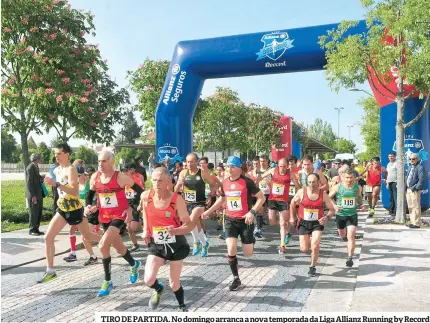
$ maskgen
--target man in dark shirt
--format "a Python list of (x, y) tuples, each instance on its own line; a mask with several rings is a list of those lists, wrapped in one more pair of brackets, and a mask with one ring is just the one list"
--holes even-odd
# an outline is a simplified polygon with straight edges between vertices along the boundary
[(339, 159), (335, 159), (334, 162), (334, 167), (330, 168), (327, 173), (327, 175), (331, 180), (334, 177), (339, 175), (338, 170), (341, 165), (341, 160)]
[(135, 172), (141, 174), (143, 177), (145, 183), (147, 180), (147, 175), (146, 170), (143, 166), (143, 158), (141, 155), (137, 155), (134, 160), (136, 165)]

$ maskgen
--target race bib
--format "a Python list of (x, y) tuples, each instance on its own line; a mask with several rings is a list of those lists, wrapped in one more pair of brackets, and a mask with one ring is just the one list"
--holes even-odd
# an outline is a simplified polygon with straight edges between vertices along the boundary
[(260, 182), (259, 185), (260, 190), (266, 195), (269, 194), (270, 191), (267, 183), (265, 182)]
[(289, 196), (294, 196), (296, 192), (295, 187), (294, 186), (290, 186), (289, 191)]
[(136, 193), (133, 189), (129, 188), (128, 188), (126, 189), (125, 190), (126, 198), (129, 199), (134, 199), (136, 194)]
[(318, 209), (304, 209), (304, 220), (309, 221), (317, 221), (318, 219)]
[(118, 203), (117, 198), (115, 193), (100, 193), (99, 196), (101, 208), (113, 208), (118, 207)]
[(196, 202), (196, 191), (194, 190), (190, 190), (186, 188), (184, 188), (184, 195), (185, 201), (190, 202)]
[(373, 191), (373, 187), (371, 186), (366, 185), (365, 188), (365, 192), (368, 193), (372, 193)]
[(272, 188), (272, 194), (277, 195), (282, 195), (284, 194), (285, 186), (286, 185), (281, 184), (273, 183)]
[(205, 197), (207, 198), (209, 195), (211, 191), (211, 189), (209, 185), (207, 183), (205, 186)]
[(342, 204), (341, 204), (343, 208), (354, 208), (355, 206), (355, 198), (353, 197), (343, 197), (342, 200)]
[(177, 242), (175, 236), (170, 236), (167, 230), (167, 227), (153, 227), (152, 229), (154, 242), (157, 244), (165, 244)]
[(242, 209), (242, 204), (241, 197), (227, 197), (227, 207), (229, 211), (241, 211)]

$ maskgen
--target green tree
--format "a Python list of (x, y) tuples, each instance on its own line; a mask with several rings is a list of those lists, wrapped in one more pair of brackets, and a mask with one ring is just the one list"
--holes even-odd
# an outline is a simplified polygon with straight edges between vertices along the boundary
[(142, 126), (139, 126), (132, 110), (127, 110), (125, 121), (122, 128), (118, 133), (116, 142), (119, 143), (135, 143), (135, 139), (140, 137), (141, 136)]
[[(331, 87), (336, 91), (343, 87), (350, 88), (369, 79), (373, 88), (381, 96), (397, 105), (396, 140), (397, 152), (404, 152), (404, 139), (405, 129), (410, 126), (420, 118), (428, 107), (430, 102), (429, 90), (430, 86), (430, 41), (429, 37), (430, 23), (428, 17), (430, 10), (430, 2), (426, 0), (384, 0), (380, 1), (372, 0), (360, 0), (366, 12), (365, 17), (369, 32), (343, 37), (349, 29), (357, 24), (357, 22), (342, 22), (337, 29), (330, 30), (327, 35), (320, 36), (320, 45), (326, 49), (327, 65), (327, 71), (326, 76)], [(396, 221), (405, 222), (405, 185), (404, 158), (398, 158), (397, 199)], [(424, 98), (422, 109), (413, 120), (405, 123), (404, 116), (405, 100), (419, 93)], [(387, 86), (395, 81), (396, 87)]]
[(263, 153), (267, 155), (271, 152), (273, 146), (278, 143), (281, 137), (280, 132), (280, 120), (282, 113), (273, 110), (265, 106), (263, 107), (254, 103), (250, 103), (247, 109), (247, 118), (246, 122), (249, 128), (244, 134), (244, 140), (247, 143), (243, 146), (249, 147), (249, 150), (255, 151), (255, 154)]
[(41, 157), (40, 163), (43, 164), (47, 164), (51, 163), (51, 155), (52, 149), (47, 146), (44, 142), (42, 142), (38, 145), (37, 149), (34, 150), (35, 153), (38, 153)]
[(10, 134), (2, 127), (1, 130), (1, 158), (2, 162), (10, 163), (14, 163), (19, 161), (15, 160), (17, 151), (16, 142), (15, 138)]
[[(120, 159), (123, 159), (125, 163), (129, 163), (134, 162), (134, 158), (138, 155), (141, 154), (142, 156), (142, 152), (137, 149), (131, 148), (122, 148), (119, 153), (118, 152), (115, 156), (115, 163), (119, 165)], [(146, 159), (148, 158), (147, 156)], [(144, 161), (145, 163), (145, 158)]]
[[(50, 126), (49, 120), (54, 121), (56, 117), (56, 113), (46, 113), (58, 108), (61, 114), (61, 108), (69, 104), (69, 108), (77, 114), (84, 107), (88, 108), (97, 102), (97, 85), (101, 74), (107, 67), (100, 57), (100, 53), (96, 46), (88, 45), (84, 36), (89, 33), (95, 35), (92, 15), (72, 8), (65, 0), (45, 1), (21, 1), (7, 0), (2, 2), (1, 12), (2, 30), (1, 62), (2, 78), (2, 97), (1, 114), (8, 130), (20, 133), (24, 166), (29, 164), (29, 149), (27, 143), (27, 138), (32, 131), (42, 135), (43, 124)], [(88, 122), (92, 122), (92, 118), (87, 118)]]
[(92, 149), (85, 146), (81, 145), (74, 152), (74, 159), (82, 159), (87, 164), (93, 164), (91, 165), (97, 164), (98, 156), (96, 152)]
[[(357, 148), (355, 144), (351, 141), (341, 137), (342, 138), (337, 139), (333, 145), (335, 146), (333, 147), (339, 147), (339, 151), (339, 152), (346, 153), (350, 153), (352, 154), (356, 152)], [(338, 145), (339, 142), (339, 146)]]
[(196, 134), (198, 151), (203, 151), (211, 148), (222, 152), (222, 158), (224, 158), (224, 151), (230, 148), (239, 148), (244, 141), (243, 136), (249, 135), (249, 130), (246, 125), (247, 109), (244, 104), (239, 98), (238, 93), (228, 88), (217, 87), (215, 94), (209, 97), (207, 101), (207, 106), (202, 110), (202, 114), (199, 120), (198, 124), (201, 130)]
[(327, 121), (323, 121), (323, 120), (318, 118), (316, 119), (315, 119), (314, 123), (308, 126), (306, 130), (307, 136), (316, 140), (317, 140), (330, 147), (333, 147), (333, 145), (336, 140), (336, 136), (334, 132), (333, 131), (332, 127)]
[(366, 97), (368, 98), (363, 98), (358, 101), (358, 105), (362, 107), (365, 114), (362, 119), (361, 128), (361, 134), (364, 139), (364, 145), (366, 146), (366, 150), (362, 156), (367, 160), (380, 155), (380, 109), (376, 101), (373, 97)]

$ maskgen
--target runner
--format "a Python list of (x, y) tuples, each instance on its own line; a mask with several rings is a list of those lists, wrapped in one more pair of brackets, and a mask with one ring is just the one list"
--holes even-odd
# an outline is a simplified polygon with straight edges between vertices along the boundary
[(192, 230), (194, 226), (188, 214), (187, 207), (182, 197), (170, 190), (168, 184), (171, 180), (169, 171), (163, 167), (158, 167), (153, 170), (152, 177), (152, 190), (142, 193), (141, 207), (144, 220), (144, 228), (142, 237), (148, 245), (149, 254), (146, 261), (144, 279), (145, 284), (155, 291), (149, 302), (149, 307), (154, 310), (160, 305), (161, 297), (165, 290), (164, 284), (156, 278), (160, 267), (167, 261), (169, 261), (170, 271), (170, 286), (174, 293), (179, 305), (179, 311), (186, 312), (187, 310), (184, 300), (184, 291), (181, 285), (180, 280), (181, 272), (184, 259), (189, 255), (190, 247), (184, 235)]
[[(328, 216), (334, 216), (334, 211), (333, 204), (324, 190), (319, 188), (319, 175), (312, 173), (307, 176), (307, 186), (299, 190), (294, 197), (290, 206), (290, 210), (291, 214), (290, 221), (292, 224), (297, 221), (296, 227), (299, 234), (300, 244), (300, 250), (303, 252), (308, 252), (311, 248), (311, 265), (309, 269), (308, 275), (312, 277), (316, 276), (316, 265), (318, 260), (319, 254), (320, 243), (324, 227), (328, 220)], [(324, 202), (329, 210), (327, 216), (324, 216)], [(296, 206), (299, 206), (298, 211), (298, 222), (295, 214)]]
[(271, 176), (272, 179), (268, 205), (269, 211), (269, 220), (271, 225), (278, 225), (277, 214), (279, 215), (280, 235), (281, 240), (280, 241), (279, 254), (283, 254), (286, 253), (286, 246), (290, 241), (291, 238), (289, 220), (289, 204), (288, 204), (290, 188), (290, 182), (293, 181), (295, 187), (299, 187), (299, 184), (295, 176), (291, 176), (291, 175), (286, 158), (281, 158), (278, 162), (276, 168), (273, 168), (260, 175), (258, 178), (264, 178)]
[(369, 204), (369, 210), (370, 208), (368, 218), (372, 218), (375, 212), (374, 208), (375, 208), (379, 198), (380, 190), (382, 180), (382, 176), (384, 173), (386, 178), (387, 172), (385, 168), (380, 165), (380, 157), (374, 157), (372, 163), (368, 165), (364, 171), (358, 176), (362, 176), (363, 174), (367, 174), (366, 187), (366, 193)]
[(55, 149), (55, 153), (56, 159), (59, 165), (54, 171), (57, 180), (45, 176), (45, 182), (49, 185), (56, 187), (59, 194), (59, 198), (57, 202), (58, 207), (55, 215), (50, 222), (48, 229), (45, 235), (45, 253), (47, 261), (47, 269), (43, 276), (37, 283), (41, 283), (49, 281), (53, 279), (57, 276), (54, 270), (55, 242), (55, 237), (59, 234), (66, 224), (72, 225), (76, 225), (85, 240), (100, 241), (100, 236), (95, 233), (90, 232), (87, 219), (83, 215), (83, 207), (79, 199), (79, 193), (78, 174), (76, 168), (70, 164), (69, 159), (71, 152), (71, 148), (66, 144), (58, 144)]
[[(217, 221), (218, 219), (217, 231), (222, 230), (218, 237), (219, 239), (224, 240), (225, 240), (224, 219), (225, 212), (225, 208), (221, 206), (221, 208), (217, 210)], [(224, 167), (222, 163), (220, 163), (217, 167), (217, 176), (218, 180), (220, 183), (220, 185), (222, 185), (222, 183), (226, 177), (226, 172)], [(222, 195), (222, 191), (221, 186), (218, 189), (216, 194), (217, 198)]]
[(131, 187), (136, 193), (136, 203), (139, 205), (142, 188), (137, 184), (128, 176), (114, 170), (114, 156), (112, 152), (108, 151), (103, 151), (99, 153), (98, 161), (99, 171), (92, 175), (90, 182), (90, 191), (87, 196), (86, 209), (87, 214), (93, 213), (94, 209), (91, 205), (94, 195), (97, 191), (99, 217), (99, 221), (103, 224), (104, 232), (103, 236), (99, 244), (99, 248), (103, 258), (103, 263), (105, 279), (98, 293), (98, 296), (108, 296), (113, 287), (111, 276), (111, 260), (110, 249), (112, 245), (116, 250), (130, 265), (130, 283), (134, 284), (137, 280), (139, 276), (139, 269), (141, 262), (133, 258), (129, 251), (125, 246), (120, 235), (120, 231), (124, 227), (125, 223), (130, 223), (132, 219), (132, 208), (130, 207), (125, 194), (125, 186)]
[[(217, 199), (216, 203), (208, 210), (203, 213), (201, 217), (207, 217), (220, 207), (223, 203), (227, 203), (225, 220), (226, 236), (226, 241), (228, 253), (228, 259), (230, 268), (234, 278), (229, 290), (234, 291), (240, 287), (241, 283), (238, 272), (237, 247), (237, 240), (240, 235), (244, 256), (253, 256), (255, 238), (253, 237), (254, 221), (254, 217), (263, 204), (265, 199), (263, 194), (251, 179), (241, 175), (240, 160), (237, 156), (230, 156), (227, 161), (227, 167), (230, 173), (229, 177), (224, 180), (222, 186), (223, 196)], [(252, 193), (256, 196), (257, 200), (255, 204), (252, 208)]]
[[(129, 223), (127, 223), (127, 231), (131, 241), (133, 245), (129, 252), (134, 252), (140, 249), (135, 233), (141, 226), (140, 218), (138, 208), (139, 204), (136, 204), (136, 196), (137, 192), (134, 191), (133, 188), (126, 184), (125, 191), (126, 197), (130, 207), (132, 208), (132, 221)], [(130, 177), (133, 181), (135, 183), (141, 187), (144, 192), (145, 188), (145, 185), (143, 176), (135, 171), (136, 167), (135, 163), (130, 163), (125, 165), (123, 172), (125, 175)]]
[[(305, 156), (303, 159), (302, 164), (302, 168), (299, 172), (298, 174), (300, 182), (300, 183), (302, 187), (307, 186), (307, 176), (312, 173), (313, 173), (313, 157), (311, 156)], [(328, 190), (328, 185), (327, 181), (325, 177), (322, 173), (320, 169), (317, 176), (319, 177), (318, 184), (320, 189), (324, 190)]]
[[(344, 241), (348, 241), (347, 249), (348, 253), (348, 257), (346, 263), (346, 267), (353, 267), (353, 262), (352, 258), (355, 250), (355, 236), (358, 223), (358, 209), (362, 212), (364, 211), (364, 207), (362, 203), (362, 197), (360, 193), (359, 185), (355, 181), (353, 169), (350, 168), (345, 171), (341, 182), (332, 188), (329, 195), (332, 200), (333, 206), (336, 211), (336, 222), (339, 235)], [(332, 199), (336, 196), (337, 203)]]
[[(271, 179), (270, 176), (266, 178), (261, 180), (258, 184), (259, 187), (265, 196), (265, 202), (262, 208), (261, 209), (260, 213), (263, 217), (263, 224), (267, 224), (267, 222), (264, 218), (268, 213), (268, 202), (270, 191), (270, 183)], [(262, 174), (272, 168), (269, 165), (269, 158), (265, 155), (261, 155), (260, 158), (260, 167), (259, 172)]]
[[(186, 156), (187, 169), (182, 171), (180, 174), (178, 182), (175, 187), (174, 191), (179, 192), (183, 185), (183, 190), (188, 212), (189, 212), (192, 221), (196, 226), (192, 231), (193, 241), (194, 239), (193, 251), (193, 255), (200, 253), (202, 257), (207, 257), (209, 246), (209, 242), (201, 227), (200, 218), (205, 209), (205, 205), (210, 205), (212, 195), (214, 195), (218, 187), (213, 179), (207, 171), (198, 168), (198, 157), (195, 153), (191, 153)], [(205, 195), (205, 182), (208, 182), (211, 188), (211, 191), (206, 200)]]
[[(201, 168), (203, 172), (207, 172), (217, 187), (219, 187), (220, 183), (214, 171), (214, 167), (213, 163), (209, 163), (209, 161), (207, 157), (201, 157), (199, 163)], [(216, 200), (216, 193), (215, 191), (212, 195), (211, 192), (211, 186), (210, 186), (209, 182), (205, 181), (205, 196), (206, 200), (210, 198), (210, 203), (206, 205), (206, 209), (210, 207)], [(200, 217), (200, 222), (204, 233), (207, 237), (206, 230), (206, 222), (204, 218)]]
[[(259, 177), (260, 171), (260, 160), (258, 156), (256, 156), (253, 160), (252, 165), (252, 169), (248, 172), (246, 176), (250, 178), (254, 183), (254, 184), (258, 185), (258, 181), (257, 178)], [(255, 226), (254, 233), (254, 237), (260, 239), (264, 238), (263, 237), (262, 227), (263, 225), (263, 216), (259, 213), (257, 213)], [(257, 199), (253, 194), (252, 197), (252, 205), (256, 204)]]

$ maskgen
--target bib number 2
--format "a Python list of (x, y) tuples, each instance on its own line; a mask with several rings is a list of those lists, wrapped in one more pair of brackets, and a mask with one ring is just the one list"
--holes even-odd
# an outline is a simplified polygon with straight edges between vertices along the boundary
[(118, 203), (117, 198), (115, 193), (104, 193), (99, 195), (100, 199), (100, 203), (102, 208), (114, 208), (118, 206)]

